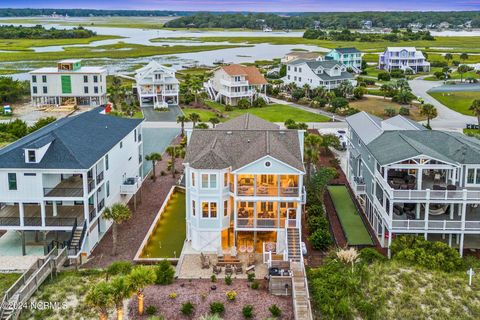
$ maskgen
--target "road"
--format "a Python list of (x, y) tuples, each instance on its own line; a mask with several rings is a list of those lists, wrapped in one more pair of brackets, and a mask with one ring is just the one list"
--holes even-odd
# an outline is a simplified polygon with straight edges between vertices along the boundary
[(472, 116), (466, 116), (450, 109), (436, 100), (427, 93), (431, 89), (443, 85), (443, 81), (426, 81), (422, 79), (425, 77), (419, 77), (409, 82), (413, 94), (422, 98), (425, 103), (433, 104), (437, 109), (438, 116), (435, 119), (431, 120), (431, 127), (438, 130), (461, 131), (465, 127), (467, 123), (477, 123), (477, 119)]

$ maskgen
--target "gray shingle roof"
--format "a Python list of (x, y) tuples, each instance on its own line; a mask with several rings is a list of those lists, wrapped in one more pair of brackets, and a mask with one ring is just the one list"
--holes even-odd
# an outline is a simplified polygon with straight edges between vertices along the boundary
[[(5, 147), (0, 150), (0, 168), (60, 169), (88, 169), (141, 123), (144, 119), (128, 119), (99, 113), (104, 109), (100, 107), (75, 116), (60, 119)], [(41, 147), (49, 143), (51, 143), (40, 163), (25, 163), (24, 149)]]
[(185, 160), (192, 168), (201, 169), (224, 169), (230, 167), (235, 170), (266, 156), (270, 156), (291, 166), (303, 172), (305, 172), (301, 154), (300, 143), (297, 130), (281, 130), (275, 125), (258, 118), (251, 115), (236, 118), (218, 126), (214, 129), (198, 130), (193, 130), (189, 140)]
[(335, 67), (336, 66), (341, 66), (343, 65), (339, 62), (334, 60), (326, 60), (324, 61), (306, 61), (306, 63), (311, 69), (315, 69), (319, 67), (320, 66), (326, 69), (330, 69)]
[(354, 47), (349, 47), (347, 48), (335, 48), (335, 50), (342, 54), (360, 53), (362, 53), (359, 50)]

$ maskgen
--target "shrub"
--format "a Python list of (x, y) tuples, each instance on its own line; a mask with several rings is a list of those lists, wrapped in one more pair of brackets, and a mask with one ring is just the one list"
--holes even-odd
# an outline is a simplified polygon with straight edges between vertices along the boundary
[(332, 238), (330, 233), (329, 230), (323, 229), (319, 229), (312, 233), (311, 235), (308, 239), (312, 245), (314, 249), (321, 250), (325, 250), (333, 243)]
[(389, 117), (392, 117), (396, 115), (397, 113), (395, 109), (393, 108), (385, 108), (384, 110), (384, 114)]
[(214, 274), (210, 277), (211, 281), (212, 282), (216, 282), (217, 280), (217, 278), (215, 274)]
[(156, 314), (157, 312), (157, 310), (155, 306), (151, 305), (149, 305), (145, 310), (146, 314), (151, 316)]
[(247, 278), (248, 282), (251, 282), (255, 280), (255, 273), (251, 272), (250, 271), (247, 275)]
[(398, 69), (394, 69), (396, 70), (392, 70), (390, 73), (391, 78), (403, 78), (405, 77), (405, 73), (402, 70)]
[(309, 218), (311, 216), (320, 216), (324, 213), (322, 205), (318, 204), (313, 204), (307, 207), (309, 208), (307, 210)]
[(230, 301), (234, 301), (236, 299), (237, 293), (233, 290), (229, 291), (227, 291), (226, 294), (227, 299)]
[(409, 116), (410, 114), (410, 109), (406, 107), (400, 107), (399, 112), (400, 115), (405, 116)]
[(255, 290), (259, 289), (260, 285), (261, 284), (257, 281), (255, 280), (251, 283), (250, 288)]
[(370, 264), (376, 261), (382, 261), (386, 260), (386, 257), (384, 256), (375, 249), (373, 248), (365, 248), (360, 251), (360, 257), (361, 261)]
[(354, 89), (353, 94), (356, 99), (362, 99), (366, 92), (366, 89), (363, 87), (359, 86)]
[(243, 316), (245, 319), (249, 319), (253, 318), (254, 314), (253, 309), (254, 309), (252, 305), (247, 305), (242, 308), (242, 312)]
[(225, 107), (225, 111), (229, 112), (234, 110), (234, 107), (230, 105), (226, 105)]
[(337, 97), (333, 99), (331, 103), (332, 110), (334, 113), (337, 109), (346, 108), (348, 107), (348, 100), (345, 98), (341, 97)]
[(225, 284), (230, 285), (231, 285), (233, 281), (230, 275), (227, 275), (225, 278)]
[(448, 62), (444, 61), (431, 61), (431, 66), (432, 68), (436, 67), (445, 68), (443, 67), (448, 67)]
[(303, 97), (299, 99), (298, 102), (300, 104), (307, 105), (312, 101), (309, 98)]
[(317, 97), (313, 99), (314, 102), (318, 102), (318, 106), (321, 108), (323, 108), (327, 105), (328, 101), (326, 98), (321, 97)]
[(327, 219), (323, 216), (309, 216), (308, 221), (308, 226), (310, 233), (314, 233), (317, 230), (322, 229), (327, 230), (328, 228), (328, 223)]
[(266, 101), (262, 98), (258, 98), (253, 101), (253, 105), (252, 106), (256, 108), (261, 108), (266, 106), (267, 105)]
[(211, 303), (210, 304), (210, 313), (215, 314), (222, 314), (224, 312), (225, 308), (223, 303), (219, 302), (213, 302)]
[(107, 272), (108, 276), (125, 275), (129, 274), (131, 272), (132, 268), (132, 263), (128, 261), (116, 261), (109, 265), (108, 269), (107, 267)]
[(192, 316), (194, 312), (195, 308), (194, 304), (192, 302), (188, 301), (188, 302), (182, 304), (180, 310), (183, 315), (188, 316)]
[(300, 88), (298, 88), (294, 90), (291, 94), (292, 98), (296, 101), (297, 101), (302, 98), (304, 97), (304, 90)]
[(163, 260), (156, 266), (155, 270), (157, 278), (156, 279), (155, 283), (159, 285), (165, 285), (170, 284), (173, 282), (175, 271), (168, 260)]
[(391, 79), (391, 77), (389, 73), (385, 71), (383, 71), (378, 73), (377, 79), (381, 81), (390, 81)]
[(245, 98), (243, 98), (238, 101), (237, 106), (240, 109), (246, 109), (250, 108), (251, 105), (249, 100)]
[(174, 299), (176, 299), (177, 295), (177, 293), (173, 292), (169, 294), (169, 298)]
[(280, 317), (282, 313), (280, 308), (275, 304), (272, 305), (268, 308), (270, 312), (272, 315), (272, 316), (276, 317)]

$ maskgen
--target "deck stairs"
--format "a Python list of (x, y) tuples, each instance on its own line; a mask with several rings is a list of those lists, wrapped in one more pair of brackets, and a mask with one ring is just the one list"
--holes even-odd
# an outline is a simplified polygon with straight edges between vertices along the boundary
[(289, 261), (293, 261), (300, 262), (302, 258), (301, 245), (301, 240), (300, 235), (299, 228), (288, 228), (287, 231), (287, 235), (288, 255), (288, 259)]
[(291, 261), (290, 265), (292, 273), (292, 294), (295, 320), (313, 320), (312, 312), (309, 295), (308, 287), (305, 270), (303, 262), (297, 262)]
[(217, 94), (213, 88), (211, 81), (206, 81), (208, 82), (204, 82), (204, 88), (208, 95), (211, 100), (217, 101), (218, 97), (219, 99), (219, 94)]

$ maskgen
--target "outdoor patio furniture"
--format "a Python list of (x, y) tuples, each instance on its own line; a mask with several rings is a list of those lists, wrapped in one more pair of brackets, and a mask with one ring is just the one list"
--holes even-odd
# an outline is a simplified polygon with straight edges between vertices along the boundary
[(233, 268), (231, 264), (227, 264), (225, 267), (225, 275), (232, 275), (233, 273)]
[(248, 266), (247, 266), (246, 270), (245, 270), (247, 274), (252, 271), (254, 272), (255, 270), (255, 265), (253, 264)]
[(209, 269), (210, 267), (210, 259), (207, 257), (202, 253), (201, 253), (200, 257), (201, 259), (202, 269)]
[(457, 187), (454, 185), (448, 184), (446, 189), (449, 190), (457, 190)]
[(235, 272), (238, 276), (238, 274), (242, 274), (243, 273), (243, 269), (242, 265), (236, 265), (235, 268)]
[(222, 272), (222, 268), (220, 266), (214, 265), (213, 266), (213, 273), (217, 275), (221, 273)]
[(415, 218), (415, 213), (411, 212), (405, 212), (406, 216), (408, 220), (414, 220)]
[(446, 190), (446, 187), (435, 184), (432, 186), (433, 191), (434, 190)]

